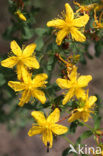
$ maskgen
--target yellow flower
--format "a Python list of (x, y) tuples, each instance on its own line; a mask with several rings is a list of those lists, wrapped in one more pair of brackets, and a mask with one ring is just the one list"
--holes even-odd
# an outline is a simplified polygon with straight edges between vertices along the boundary
[(18, 9), (16, 13), (21, 20), (26, 21), (27, 20), (25, 16), (22, 14), (20, 10), (19, 11)]
[(94, 9), (95, 6), (97, 6), (97, 3), (95, 3), (87, 5), (80, 5), (80, 3), (79, 3), (75, 1), (74, 0), (74, 4), (80, 7), (76, 12), (76, 13), (80, 12), (83, 13), (87, 13), (93, 9)]
[(64, 17), (64, 19), (60, 19), (58, 18), (48, 22), (47, 25), (49, 27), (55, 27), (55, 28), (60, 30), (58, 31), (56, 41), (58, 45), (60, 45), (62, 41), (67, 35), (71, 34), (72, 38), (76, 40), (76, 41), (83, 42), (87, 39), (86, 38), (79, 30), (80, 28), (85, 26), (87, 23), (89, 19), (89, 16), (86, 14), (80, 17), (75, 19), (74, 16), (73, 10), (72, 9), (68, 3), (65, 4), (66, 13)]
[(65, 105), (73, 96), (77, 96), (75, 97), (80, 98), (85, 99), (86, 97), (85, 90), (81, 89), (87, 86), (89, 82), (90, 81), (92, 80), (92, 76), (88, 75), (86, 76), (82, 76), (78, 77), (77, 71), (77, 67), (75, 66), (74, 66), (72, 71), (70, 75), (69, 76), (69, 80), (67, 79), (58, 78), (56, 81), (56, 82), (60, 88), (68, 90), (69, 88), (69, 90), (65, 96), (63, 100), (63, 105)]
[(37, 124), (33, 124), (32, 128), (29, 130), (28, 135), (31, 136), (39, 134), (42, 134), (42, 140), (46, 147), (49, 143), (51, 149), (53, 142), (53, 136), (52, 132), (53, 133), (57, 135), (60, 135), (66, 133), (68, 130), (68, 128), (64, 126), (57, 124), (56, 121), (57, 123), (60, 117), (60, 112), (58, 108), (56, 108), (47, 118), (47, 120), (45, 117), (43, 113), (44, 112), (37, 111), (33, 111), (31, 114), (37, 122)]
[(81, 107), (74, 110), (74, 112), (71, 116), (68, 121), (71, 122), (72, 122), (79, 119), (84, 120), (82, 121), (87, 122), (89, 118), (90, 117), (91, 117), (90, 113), (93, 113), (92, 109), (94, 104), (97, 100), (96, 96), (90, 96), (88, 99), (88, 91), (87, 93), (87, 97), (85, 101), (81, 101), (80, 106), (81, 104)]
[(25, 66), (26, 69), (27, 67), (30, 68), (34, 68), (38, 69), (40, 67), (38, 62), (35, 56), (32, 56), (33, 53), (35, 48), (36, 48), (36, 45), (35, 44), (31, 44), (25, 47), (26, 48), (22, 50), (16, 42), (17, 41), (12, 41), (10, 46), (12, 51), (15, 55), (16, 56), (12, 56), (2, 61), (1, 60), (1, 65), (8, 68), (13, 68), (16, 64), (17, 66), (17, 75), (19, 80), (23, 79), (22, 78), (22, 70)]
[(44, 104), (46, 100), (45, 93), (39, 89), (42, 87), (46, 87), (46, 85), (47, 81), (44, 81), (48, 78), (47, 74), (44, 73), (36, 75), (32, 80), (31, 77), (30, 73), (26, 73), (28, 72), (23, 68), (23, 82), (15, 81), (9, 81), (8, 84), (11, 88), (18, 92), (18, 91), (22, 91), (22, 96), (18, 105), (22, 107), (24, 104), (29, 102), (31, 96), (36, 98), (37, 99), (43, 104)]

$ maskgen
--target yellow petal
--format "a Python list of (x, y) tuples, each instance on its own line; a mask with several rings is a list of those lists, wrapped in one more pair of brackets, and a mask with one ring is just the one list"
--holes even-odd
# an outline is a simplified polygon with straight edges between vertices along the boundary
[(65, 96), (62, 102), (64, 106), (74, 95), (74, 89), (70, 89), (66, 95)]
[(97, 97), (95, 96), (90, 96), (88, 102), (89, 107), (90, 107), (97, 101)]
[(69, 77), (71, 81), (72, 82), (76, 82), (77, 76), (77, 67), (75, 66), (73, 66), (73, 69), (70, 75), (69, 76)]
[(38, 89), (34, 89), (36, 90), (32, 90), (32, 96), (39, 100), (43, 105), (46, 101), (45, 93), (42, 91)]
[(56, 20), (52, 20), (48, 22), (47, 21), (47, 26), (50, 27), (55, 27), (59, 29), (62, 29), (64, 27), (65, 23), (65, 21), (61, 19), (54, 19)]
[(30, 57), (23, 59), (24, 64), (29, 68), (32, 68), (39, 69), (40, 66), (38, 61), (37, 60), (35, 56), (31, 57)]
[(81, 115), (81, 113), (80, 112), (76, 112), (75, 114), (74, 112), (68, 120), (68, 122), (72, 122), (76, 120), (80, 119)]
[(17, 57), (13, 56), (11, 57), (10, 57), (2, 61), (1, 60), (1, 65), (4, 67), (12, 68), (16, 65), (18, 60), (17, 61)]
[(24, 104), (29, 102), (31, 95), (30, 91), (29, 90), (25, 90), (24, 92), (23, 90), (22, 96), (18, 105), (21, 107), (25, 105)]
[(82, 27), (86, 25), (89, 19), (89, 17), (86, 13), (84, 16), (82, 16), (79, 18), (73, 20), (73, 25), (76, 27)]
[(42, 73), (37, 75), (36, 75), (33, 80), (34, 81), (39, 81), (37, 82), (44, 81), (48, 78), (48, 75), (44, 73)]
[(86, 87), (88, 85), (89, 81), (93, 80), (92, 79), (92, 76), (90, 75), (86, 75), (88, 76), (80, 76), (78, 79), (78, 86), (81, 87)]
[(71, 81), (65, 79), (59, 78), (56, 80), (56, 82), (60, 88), (64, 89), (68, 89), (72, 86)]
[(87, 39), (86, 38), (77, 28), (73, 27), (72, 29), (71, 27), (71, 32), (72, 38), (79, 42), (83, 42)]
[(85, 107), (80, 107), (82, 108), (78, 108), (76, 109), (77, 111), (82, 113), (85, 109)]
[(17, 66), (17, 76), (18, 80), (22, 80), (23, 78), (22, 72), (23, 68), (25, 68), (23, 64), (22, 63), (18, 63)]
[(56, 124), (54, 124), (52, 128), (52, 132), (58, 135), (61, 135), (67, 132), (68, 130), (68, 128), (64, 126)]
[(15, 40), (12, 41), (10, 46), (13, 53), (18, 56), (22, 55), (22, 50), (21, 49)]
[[(71, 122), (72, 122), (79, 119), (85, 121), (83, 122), (87, 122), (90, 116), (90, 113), (85, 111), (81, 111), (79, 112), (73, 113), (71, 117), (70, 117), (68, 121)], [(78, 110), (78, 109), (77, 108), (77, 110)]]
[(53, 123), (58, 122), (58, 121), (60, 117), (60, 110), (57, 108), (48, 116), (47, 121), (48, 122)]
[(39, 134), (41, 134), (43, 129), (39, 126), (31, 126), (33, 127), (29, 130), (28, 134), (29, 136), (33, 136)]
[(32, 115), (35, 120), (36, 120), (39, 125), (43, 125), (46, 121), (45, 117), (43, 112), (37, 111), (32, 111), (31, 115)]
[(23, 51), (23, 56), (27, 57), (31, 56), (34, 51), (36, 47), (36, 44), (32, 43), (33, 44), (30, 44), (27, 46), (26, 47)]
[(81, 119), (85, 122), (87, 122), (89, 118), (90, 117), (91, 117), (89, 112), (85, 112), (85, 111), (81, 113), (81, 118), (79, 119)]
[(26, 83), (30, 84), (32, 80), (31, 79), (32, 74), (28, 72), (28, 71), (23, 65), (22, 67), (22, 78), (24, 82), (25, 83)]
[(66, 36), (67, 36), (69, 32), (65, 29), (62, 29), (58, 31), (56, 41), (57, 45), (61, 45), (61, 43)]
[(65, 4), (66, 14), (66, 19), (69, 20), (73, 20), (74, 16), (73, 10), (69, 4), (67, 3)]
[(51, 131), (47, 129), (46, 128), (42, 134), (42, 140), (46, 147), (48, 143), (49, 144), (51, 145), (49, 146), (51, 149), (53, 142), (53, 136)]
[(8, 84), (14, 91), (21, 91), (25, 89), (25, 87), (24, 83), (15, 81), (9, 81)]
[(85, 90), (84, 90), (80, 88), (79, 88), (75, 90), (75, 97), (76, 95), (77, 99), (82, 98), (84, 101), (86, 98)]
[(44, 73), (40, 74), (39, 74), (34, 77), (33, 82), (33, 84), (36, 88), (36, 86), (39, 87), (44, 87), (47, 82), (48, 81), (44, 81), (48, 78), (48, 75)]

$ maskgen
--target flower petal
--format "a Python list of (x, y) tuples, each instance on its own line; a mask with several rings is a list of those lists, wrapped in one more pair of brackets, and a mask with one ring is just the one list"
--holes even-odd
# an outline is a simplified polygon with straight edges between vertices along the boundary
[(71, 81), (65, 79), (59, 78), (56, 80), (56, 82), (60, 88), (64, 89), (68, 89), (71, 88), (71, 84), (72, 86)]
[(48, 22), (47, 21), (47, 26), (50, 27), (55, 27), (59, 29), (62, 29), (64, 27), (65, 23), (65, 21), (61, 19), (54, 19), (56, 20), (52, 20)]
[(21, 49), (15, 40), (13, 40), (10, 45), (11, 49), (14, 54), (18, 56), (22, 55), (22, 50)]
[(13, 56), (11, 57), (10, 57), (2, 61), (1, 60), (1, 65), (4, 67), (12, 68), (16, 65), (18, 60), (17, 61), (17, 57)]
[(95, 96), (90, 96), (88, 102), (89, 108), (97, 101), (97, 97)]
[(44, 73), (40, 74), (38, 74), (34, 77), (33, 81), (33, 85), (36, 87), (45, 87), (45, 85), (47, 82), (48, 81), (44, 81), (48, 78), (48, 75)]
[(67, 36), (69, 32), (65, 29), (62, 29), (58, 31), (56, 41), (57, 45), (61, 45), (61, 43), (66, 36)]
[(87, 39), (86, 38), (77, 28), (73, 27), (72, 26), (70, 33), (71, 31), (72, 38), (79, 42), (83, 42)]
[(89, 81), (93, 80), (92, 79), (92, 76), (90, 75), (86, 75), (88, 76), (80, 76), (78, 79), (78, 86), (81, 87), (86, 87), (88, 85)]
[(52, 132), (58, 135), (60, 135), (66, 133), (68, 130), (68, 128), (64, 126), (56, 124), (54, 124), (52, 128)]
[(37, 60), (35, 56), (31, 57), (30, 57), (23, 59), (24, 64), (29, 68), (32, 68), (39, 69), (40, 66), (38, 61)]
[(90, 117), (91, 117), (90, 113), (88, 112), (84, 112), (86, 111), (82, 112), (81, 113), (80, 119), (84, 121), (85, 122), (87, 122), (89, 118)]
[(23, 64), (22, 63), (18, 63), (17, 66), (17, 70), (16, 68), (17, 72), (17, 76), (18, 80), (23, 80), (23, 74), (22, 76), (23, 71), (22, 73), (23, 69), (24, 68), (25, 68)]
[(72, 122), (76, 120), (80, 119), (81, 115), (81, 112), (76, 112), (75, 114), (74, 112), (68, 120), (68, 122)]
[(75, 66), (73, 66), (73, 69), (70, 75), (69, 76), (69, 77), (71, 81), (72, 82), (76, 82), (77, 76), (77, 67)]
[(66, 95), (65, 96), (62, 102), (64, 106), (74, 95), (74, 89), (70, 89)]
[(42, 91), (38, 89), (34, 89), (36, 90), (32, 90), (32, 96), (36, 98), (43, 104), (47, 101), (46, 100), (45, 93)]
[(28, 72), (28, 71), (23, 65), (22, 68), (22, 79), (24, 82), (24, 83), (28, 84), (26, 83), (30, 84), (32, 80), (31, 79), (32, 74)]
[(36, 44), (32, 43), (33, 44), (30, 44), (27, 46), (26, 47), (23, 51), (23, 56), (27, 57), (31, 56), (34, 51), (36, 47)]
[(73, 20), (73, 23), (75, 27), (82, 27), (86, 25), (89, 19), (89, 17), (86, 13), (84, 16), (82, 16), (79, 18)]
[(85, 100), (86, 98), (85, 90), (84, 90), (80, 88), (79, 88), (75, 90), (75, 95), (77, 98), (77, 99), (81, 98), (81, 99)]
[(58, 121), (60, 117), (60, 110), (57, 108), (48, 116), (47, 121), (48, 122), (53, 123), (58, 122)]
[(53, 142), (53, 136), (51, 131), (47, 129), (46, 128), (42, 134), (42, 140), (46, 147), (49, 143), (51, 145), (49, 146), (51, 149)]
[(21, 91), (25, 89), (25, 87), (24, 83), (15, 81), (9, 81), (8, 84), (14, 91)]
[(43, 129), (39, 126), (31, 126), (33, 127), (29, 130), (28, 134), (29, 136), (33, 136), (39, 134), (41, 134)]
[(37, 111), (32, 111), (31, 114), (35, 120), (36, 120), (39, 125), (43, 125), (46, 121), (45, 117), (43, 112)]
[(71, 19), (72, 21), (74, 17), (74, 13), (72, 8), (71, 7), (68, 3), (65, 4), (66, 14), (66, 19), (70, 21)]
[(31, 95), (30, 91), (29, 90), (25, 90), (24, 92), (23, 90), (22, 96), (18, 105), (22, 107), (23, 105), (24, 107), (24, 104), (29, 102)]

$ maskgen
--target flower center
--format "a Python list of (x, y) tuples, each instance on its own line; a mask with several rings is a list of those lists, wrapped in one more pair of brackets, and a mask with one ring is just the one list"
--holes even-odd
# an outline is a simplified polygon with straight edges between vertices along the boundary
[(45, 124), (45, 129), (51, 129), (51, 124), (47, 122)]
[(23, 60), (23, 56), (21, 55), (22, 56), (18, 56), (18, 60), (21, 61)]

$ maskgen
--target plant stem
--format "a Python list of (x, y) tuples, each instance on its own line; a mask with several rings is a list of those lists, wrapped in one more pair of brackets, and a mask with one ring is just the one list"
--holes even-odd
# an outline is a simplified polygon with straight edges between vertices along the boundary
[(58, 123), (63, 121), (67, 119), (72, 115), (70, 114), (67, 116), (66, 116), (57, 122)]
[(93, 132), (94, 132), (94, 129), (89, 125), (81, 121), (82, 124), (88, 128)]
[(74, 147), (74, 143), (69, 139), (65, 136), (63, 136), (63, 137), (68, 143), (73, 145)]

